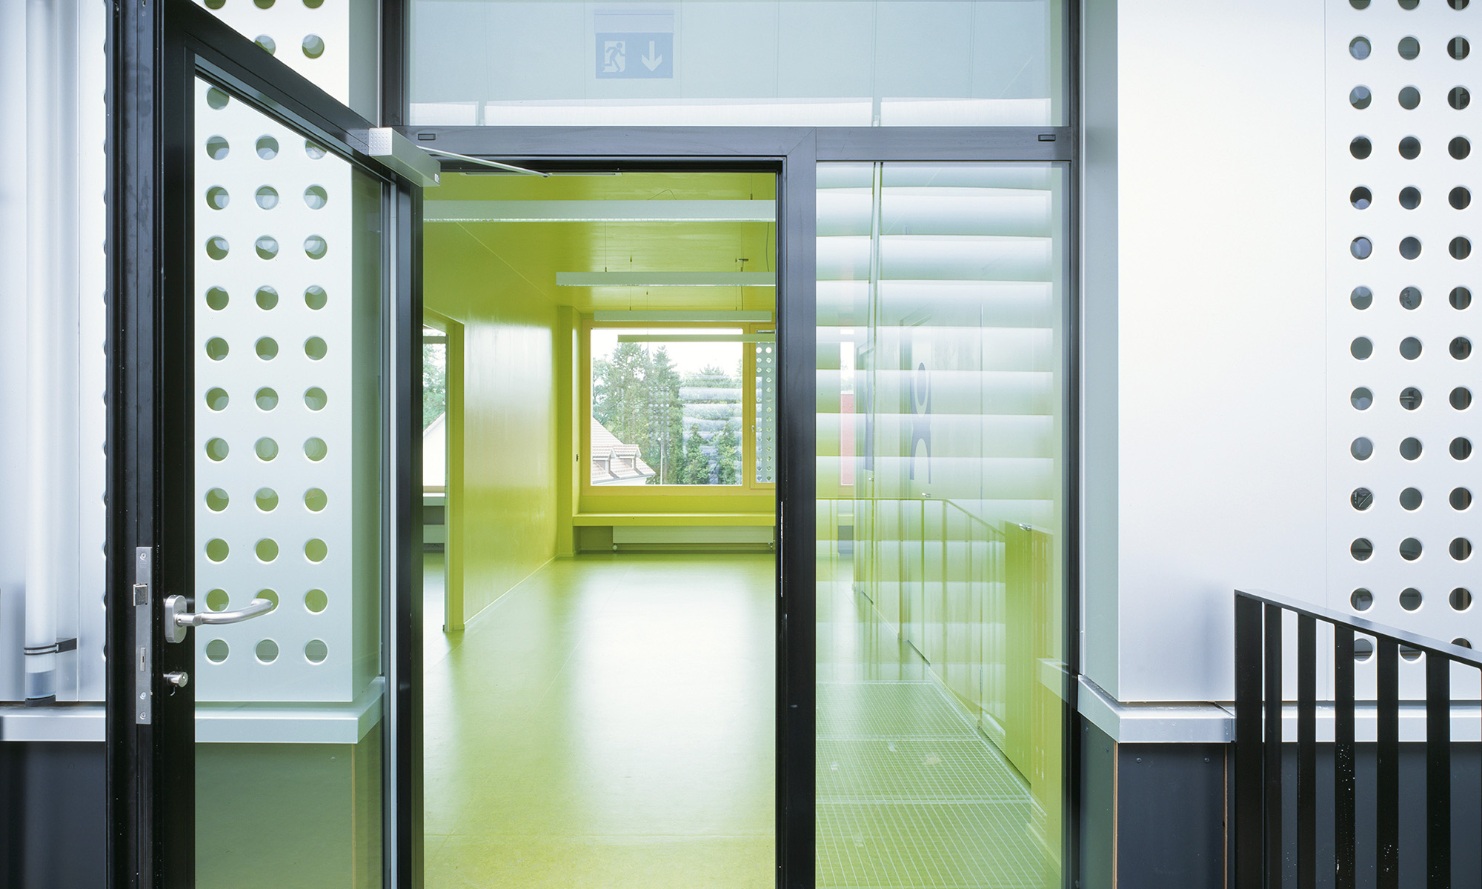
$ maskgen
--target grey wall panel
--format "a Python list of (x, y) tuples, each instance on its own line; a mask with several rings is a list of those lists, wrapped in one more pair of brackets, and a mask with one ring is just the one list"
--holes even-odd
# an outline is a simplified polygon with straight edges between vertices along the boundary
[(105, 750), (102, 743), (78, 743), (0, 742), (0, 886), (40, 889), (102, 889), (105, 880), (106, 828)]

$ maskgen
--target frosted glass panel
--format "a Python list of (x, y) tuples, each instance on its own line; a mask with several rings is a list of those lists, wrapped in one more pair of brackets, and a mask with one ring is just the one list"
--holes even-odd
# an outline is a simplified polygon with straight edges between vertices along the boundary
[(1060, 59), (1062, 4), (1055, 0), (687, 0), (637, 7), (614, 4), (537, 0), (413, 0), (412, 124), (418, 125), (806, 125), (811, 126), (1052, 125), (1063, 121)]
[(1051, 165), (821, 165), (818, 177), (818, 549), (817, 886), (1057, 887), (1063, 884), (1063, 506), (1065, 169)]

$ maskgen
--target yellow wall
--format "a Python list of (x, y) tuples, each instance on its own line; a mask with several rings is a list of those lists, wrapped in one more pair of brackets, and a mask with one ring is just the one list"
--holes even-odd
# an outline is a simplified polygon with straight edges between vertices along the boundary
[[(450, 422), (450, 475), (462, 474), (461, 486), (450, 476), (450, 559), (459, 562), (464, 619), (472, 617), (554, 556), (557, 524), (556, 419), (556, 308), (508, 265), (458, 225), (431, 227), (425, 243), (425, 296), (427, 307), (463, 325), (463, 398), (449, 400)], [(449, 627), (462, 625), (450, 614)]]

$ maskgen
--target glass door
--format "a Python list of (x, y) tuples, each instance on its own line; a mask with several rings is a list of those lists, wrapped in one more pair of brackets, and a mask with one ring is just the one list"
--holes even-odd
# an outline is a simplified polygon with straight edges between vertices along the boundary
[(157, 886), (383, 886), (398, 847), (393, 800), (399, 744), (387, 682), (397, 641), (387, 617), (415, 570), (406, 500), (414, 495), (416, 393), (409, 262), (417, 192), (437, 168), (389, 130), (381, 130), (273, 57), (270, 39), (249, 40), (203, 9), (182, 0), (166, 4), (160, 114), (163, 151), (155, 397), (157, 417), (155, 505), (157, 545), (140, 549), (136, 609), (152, 616), (153, 640), (139, 643), (138, 723), (145, 725), (154, 765), (140, 792), (152, 801)]

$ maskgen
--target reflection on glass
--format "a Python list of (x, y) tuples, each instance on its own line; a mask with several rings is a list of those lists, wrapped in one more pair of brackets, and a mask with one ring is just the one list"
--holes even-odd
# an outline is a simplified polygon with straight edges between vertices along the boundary
[[(194, 306), (197, 588), (206, 594), (196, 607), (235, 611), (262, 597), (276, 604), (270, 613), (238, 624), (194, 629), (197, 658), (189, 676), (197, 699), (197, 883), (203, 887), (259, 885), (359, 887), (381, 884), (381, 772), (380, 557), (381, 185), (337, 156), (312, 149), (306, 139), (240, 100), (198, 79), (194, 158)], [(251, 249), (255, 243), (301, 244), (311, 237), (326, 247), (321, 260)], [(299, 194), (318, 185), (330, 199), (318, 210), (297, 201), (253, 201), (254, 193)], [(267, 164), (251, 147), (272, 142), (277, 152)]]
[(745, 457), (743, 363), (742, 328), (592, 328), (591, 333), (591, 410), (589, 478), (592, 486), (671, 485), (740, 485)]
[(817, 886), (1059, 887), (1062, 873), (1063, 595), (1063, 169), (1050, 165), (820, 165), (818, 179), (818, 533)]
[(1052, 125), (1064, 122), (1061, 47), (1063, 1), (1051, 0), (679, 0), (662, 6), (628, 7), (563, 0), (414, 0), (411, 121), (420, 125), (983, 126)]

